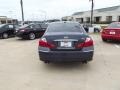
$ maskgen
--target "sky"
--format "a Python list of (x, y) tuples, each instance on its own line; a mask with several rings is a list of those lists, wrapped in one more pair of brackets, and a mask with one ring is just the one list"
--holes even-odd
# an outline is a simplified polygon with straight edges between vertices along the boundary
[[(40, 21), (38, 20), (51, 19), (60, 19), (61, 17), (68, 16), (72, 15), (74, 12), (85, 11), (90, 10), (91, 6), (91, 2), (88, 1), (90, 0), (23, 0), (24, 10), (24, 14), (25, 20), (36, 20)], [(19, 20), (21, 20), (21, 11), (20, 0), (0, 0), (0, 16), (6, 16), (10, 18), (15, 18)], [(120, 5), (120, 0), (94, 0), (95, 6), (94, 4), (94, 9), (96, 9), (108, 7)]]

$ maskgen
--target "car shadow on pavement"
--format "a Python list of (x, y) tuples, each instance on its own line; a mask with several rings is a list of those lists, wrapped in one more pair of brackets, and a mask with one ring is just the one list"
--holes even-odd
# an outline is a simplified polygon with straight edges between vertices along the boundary
[(15, 41), (22, 42), (28, 42), (37, 40), (38, 39), (32, 40), (27, 39), (23, 39), (17, 38), (19, 39), (15, 39)]
[(57, 70), (55, 69), (60, 70), (64, 71), (63, 70), (65, 71), (68, 70), (78, 70), (76, 69), (83, 70), (89, 70), (91, 67), (90, 63), (84, 64), (83, 64), (79, 62), (74, 62), (70, 63), (54, 63), (46, 64), (44, 65), (47, 70)]
[(116, 44), (120, 45), (120, 41), (108, 41), (103, 43), (112, 44)]

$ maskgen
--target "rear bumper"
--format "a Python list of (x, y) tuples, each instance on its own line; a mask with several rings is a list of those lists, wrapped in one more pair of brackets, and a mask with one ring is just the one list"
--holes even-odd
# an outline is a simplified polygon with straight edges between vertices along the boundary
[(120, 36), (116, 35), (109, 35), (103, 34), (101, 35), (103, 39), (116, 40), (120, 40)]
[(68, 52), (64, 51), (55, 51), (45, 52), (39, 51), (39, 54), (40, 60), (44, 61), (57, 62), (76, 62), (87, 61), (91, 61), (93, 58), (94, 51), (83, 52), (79, 51), (68, 51), (70, 52), (66, 51)]

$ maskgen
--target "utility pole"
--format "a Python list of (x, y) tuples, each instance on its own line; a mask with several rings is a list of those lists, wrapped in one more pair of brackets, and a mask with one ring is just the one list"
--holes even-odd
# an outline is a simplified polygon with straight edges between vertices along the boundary
[(93, 24), (93, 14), (94, 2), (93, 0), (89, 0), (92, 2), (91, 9), (91, 27)]
[(20, 0), (21, 7), (22, 17), (22, 22), (24, 25), (24, 15), (23, 6), (23, 2), (24, 1)]

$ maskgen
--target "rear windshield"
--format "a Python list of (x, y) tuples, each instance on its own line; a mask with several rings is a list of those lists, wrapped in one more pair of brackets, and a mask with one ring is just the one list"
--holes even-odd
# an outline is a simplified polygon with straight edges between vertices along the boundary
[(83, 29), (81, 25), (80, 27), (80, 24), (72, 23), (53, 23), (55, 24), (51, 24), (49, 25), (47, 30), (49, 31), (47, 32), (76, 32), (83, 33)]
[(48, 24), (40, 24), (42, 28), (47, 28), (48, 26)]
[(4, 26), (6, 24), (0, 24), (0, 28)]
[(113, 23), (109, 25), (108, 28), (120, 28), (120, 23)]

